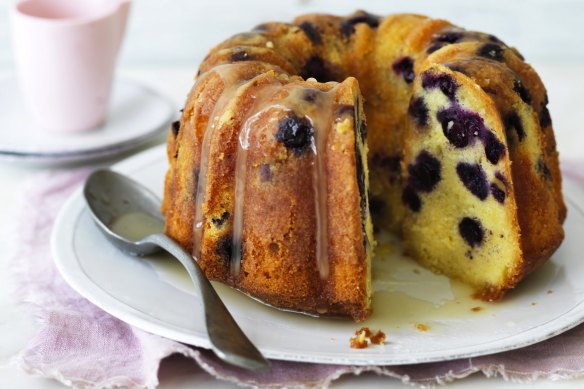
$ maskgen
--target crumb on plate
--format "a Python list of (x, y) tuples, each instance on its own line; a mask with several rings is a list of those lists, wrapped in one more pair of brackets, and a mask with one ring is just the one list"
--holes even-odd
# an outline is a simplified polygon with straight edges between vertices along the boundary
[(375, 334), (367, 327), (363, 327), (355, 332), (355, 336), (350, 338), (350, 347), (353, 348), (360, 349), (367, 348), (371, 344), (377, 345), (381, 345), (385, 343), (386, 337), (385, 333), (379, 329)]

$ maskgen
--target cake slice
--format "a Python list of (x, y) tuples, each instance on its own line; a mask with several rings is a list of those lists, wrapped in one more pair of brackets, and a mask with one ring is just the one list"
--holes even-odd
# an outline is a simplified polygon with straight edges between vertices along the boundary
[(514, 287), (523, 274), (524, 261), (522, 252), (514, 182), (512, 178), (511, 162), (503, 125), (495, 103), (473, 80), (442, 65), (430, 65), (414, 83), (414, 90), (409, 110), (410, 120), (404, 141), (404, 187), (402, 198), (407, 210), (403, 226), (406, 251), (432, 270), (458, 279), (474, 287), (479, 297), (489, 300), (499, 299), (506, 290)]
[[(215, 105), (205, 110), (205, 100), (189, 99), (177, 136), (194, 137), (192, 151), (198, 166), (192, 185), (197, 196), (188, 200), (195, 203), (194, 212), (184, 222), (185, 214), (174, 211), (182, 202), (182, 190), (170, 193), (166, 201), (167, 233), (174, 237), (184, 235), (201, 267), (210, 279), (221, 280), (254, 297), (283, 309), (321, 314), (349, 316), (358, 321), (368, 316), (371, 294), (370, 276), (373, 239), (368, 207), (367, 150), (365, 144), (366, 128), (358, 82), (352, 77), (340, 83), (320, 83), (269, 71), (254, 76), (238, 64), (218, 66), (205, 74), (190, 94), (196, 97), (198, 88), (211, 90), (210, 82), (217, 83), (217, 93), (208, 96)], [(167, 186), (172, 186), (181, 169), (169, 171)], [(182, 147), (173, 153), (182, 154)]]

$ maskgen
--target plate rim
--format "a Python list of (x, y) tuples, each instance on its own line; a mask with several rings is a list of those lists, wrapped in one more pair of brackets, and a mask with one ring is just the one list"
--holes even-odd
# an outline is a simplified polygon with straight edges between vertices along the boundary
[[(402, 365), (445, 361), (489, 355), (521, 348), (546, 340), (571, 329), (584, 322), (584, 297), (566, 312), (536, 326), (507, 337), (485, 343), (490, 346), (477, 349), (477, 344), (458, 347), (456, 353), (446, 353), (442, 350), (435, 350), (422, 356), (414, 354), (414, 357), (400, 357), (386, 353), (369, 355), (351, 353), (352, 349), (347, 349), (347, 356), (332, 356), (325, 353), (321, 354), (313, 352), (309, 355), (278, 351), (277, 347), (257, 346), (264, 355), (271, 359), (288, 361), (346, 365)], [(69, 257), (65, 259), (59, 248), (62, 244), (58, 242), (66, 231), (72, 231), (85, 211), (81, 186), (69, 197), (61, 209), (55, 221), (51, 237), (51, 252), (58, 271), (68, 284), (83, 297), (113, 316), (135, 327), (153, 334), (207, 349), (211, 348), (210, 342), (205, 336), (190, 334), (171, 328), (162, 321), (120, 301), (97, 285), (86, 275), (77, 258), (72, 258), (73, 254), (69, 252)], [(165, 145), (161, 144), (137, 154), (112, 166), (112, 170), (127, 174), (165, 158)], [(569, 177), (564, 176), (563, 189), (566, 202), (571, 204), (584, 216), (584, 209), (570, 198), (580, 194), (584, 199), (584, 190)], [(521, 339), (510, 344), (508, 339), (517, 337)], [(566, 187), (569, 187), (570, 197), (566, 196)], [(71, 223), (71, 217), (75, 217), (75, 223)], [(71, 233), (70, 240), (75, 237)]]

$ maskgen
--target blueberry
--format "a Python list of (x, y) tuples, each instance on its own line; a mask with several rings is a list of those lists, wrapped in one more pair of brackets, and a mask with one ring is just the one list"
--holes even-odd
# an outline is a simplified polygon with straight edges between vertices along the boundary
[(542, 129), (546, 128), (552, 124), (552, 122), (549, 110), (548, 109), (546, 104), (542, 109), (539, 114), (539, 120), (541, 129)]
[(180, 121), (176, 120), (178, 121), (174, 121), (171, 126), (172, 131), (175, 137), (177, 137), (180, 129)]
[(516, 111), (513, 111), (505, 116), (504, 121), (506, 131), (508, 136), (511, 130), (514, 129), (517, 134), (519, 141), (522, 141), (526, 136), (522, 121)]
[(491, 183), (490, 188), (492, 196), (500, 203), (503, 204), (506, 196), (505, 191), (504, 191), (498, 187), (495, 183)]
[(417, 125), (421, 127), (424, 127), (428, 125), (429, 116), (428, 113), (428, 108), (425, 103), (423, 97), (417, 97), (412, 100), (411, 101), (408, 109), (408, 113), (414, 118)]
[(215, 253), (222, 259), (225, 264), (229, 264), (231, 259), (232, 253), (233, 243), (233, 239), (231, 235), (227, 235), (219, 238), (215, 247)]
[(414, 64), (412, 58), (408, 57), (402, 57), (397, 60), (392, 64), (392, 68), (395, 73), (403, 76), (404, 80), (408, 83), (412, 83), (415, 77), (413, 66)]
[(302, 29), (311, 42), (317, 45), (321, 44), (322, 40), (321, 33), (317, 26), (307, 21), (305, 21), (299, 25), (299, 28)]
[(485, 146), (485, 154), (487, 158), (492, 164), (496, 165), (500, 159), (505, 155), (505, 147), (503, 143), (497, 139), (495, 135), (491, 131), (487, 131), (483, 137), (483, 141)]
[(495, 174), (495, 177), (504, 184), (505, 188), (507, 188), (508, 182), (507, 184), (507, 179), (505, 177), (501, 172), (497, 171)]
[(280, 120), (278, 130), (275, 136), (278, 141), (284, 144), (285, 147), (293, 151), (296, 156), (300, 156), (303, 152), (309, 148), (313, 141), (314, 130), (310, 121), (305, 117), (300, 117), (292, 113), (291, 113)]
[(494, 43), (501, 44), (501, 45), (504, 44), (500, 39), (493, 35), (488, 35), (488, 40)]
[(450, 100), (454, 100), (456, 91), (458, 89), (458, 85), (452, 76), (447, 74), (435, 74), (424, 72), (422, 76), (422, 86), (427, 89), (439, 88), (445, 96), (447, 96)]
[(549, 168), (542, 158), (539, 158), (536, 164), (536, 169), (541, 176), (545, 179), (550, 181), (552, 177), (551, 172)]
[(408, 172), (409, 174), (408, 181), (413, 190), (423, 192), (431, 192), (436, 186), (441, 179), (441, 166), (440, 161), (424, 150), (416, 157), (415, 163), (408, 166)]
[(438, 34), (433, 37), (433, 41), (436, 42), (455, 43), (461, 40), (464, 36), (462, 32), (453, 31), (449, 31), (444, 33)]
[(474, 142), (474, 138), (479, 136), (486, 131), (483, 120), (478, 114), (465, 110), (458, 106), (453, 106), (437, 111), (437, 118), (442, 126), (444, 134), (450, 142), (453, 145), (458, 148), (463, 148)]
[(380, 23), (380, 19), (378, 16), (370, 14), (364, 11), (360, 11), (355, 15), (344, 20), (341, 24), (340, 30), (342, 35), (346, 37), (352, 35), (355, 31), (355, 25), (360, 23), (364, 23), (373, 28), (377, 28)]
[(489, 188), (485, 172), (479, 164), (473, 164), (461, 162), (456, 167), (457, 174), (467, 189), (481, 200), (485, 200), (489, 193)]
[(247, 61), (252, 60), (252, 57), (244, 50), (240, 48), (236, 48), (236, 49), (231, 55), (231, 61), (234, 62)]
[(484, 138), (485, 148), (485, 154), (490, 162), (495, 166), (499, 161), (505, 154), (505, 145), (490, 131), (486, 133)]
[(304, 90), (303, 90), (301, 98), (306, 101), (311, 103), (316, 101), (319, 95), (319, 90), (318, 90), (314, 88), (308, 88)]
[(430, 54), (434, 52), (447, 45), (447, 43), (445, 42), (435, 42), (429, 46), (426, 52), (428, 53), (426, 54)]
[(457, 31), (449, 31), (434, 35), (432, 40), (432, 44), (427, 48), (427, 54), (430, 54), (447, 45), (459, 42), (460, 40), (464, 38), (464, 33)]
[(262, 164), (260, 167), (260, 178), (261, 182), (270, 182), (272, 179), (272, 173), (271, 168), (269, 164)]
[(224, 212), (223, 212), (219, 218), (212, 218), (211, 220), (213, 224), (217, 227), (221, 227), (229, 218), (230, 217), (230, 213), (226, 211)]
[(532, 99), (530, 94), (526, 87), (523, 84), (521, 80), (517, 79), (515, 79), (513, 83), (513, 87), (514, 91), (518, 94), (523, 101), (528, 104), (531, 104)]
[(403, 191), (402, 196), (402, 200), (404, 204), (408, 206), (411, 210), (415, 212), (419, 212), (421, 208), (421, 200), (419, 196), (414, 189), (413, 190), (410, 186), (406, 186)]
[(505, 153), (505, 145), (499, 141), (494, 134), (485, 127), (483, 119), (476, 113), (468, 111), (457, 105), (452, 105), (447, 108), (443, 108), (438, 111), (436, 116), (442, 126), (444, 134), (452, 145), (458, 148), (463, 148), (474, 143), (475, 139), (479, 138), (483, 143), (485, 147), (485, 153), (489, 161), (494, 164), (497, 164), (499, 160)]
[(504, 52), (503, 48), (500, 44), (494, 43), (486, 43), (479, 48), (477, 54), (480, 56), (490, 59), (498, 61), (503, 61)]
[(464, 217), (460, 222), (458, 226), (460, 234), (465, 241), (473, 248), (481, 244), (484, 238), (484, 231), (481, 224), (479, 220), (475, 218)]
[(370, 193), (369, 198), (369, 208), (371, 213), (377, 215), (381, 214), (385, 207), (385, 203), (381, 198), (373, 196)]

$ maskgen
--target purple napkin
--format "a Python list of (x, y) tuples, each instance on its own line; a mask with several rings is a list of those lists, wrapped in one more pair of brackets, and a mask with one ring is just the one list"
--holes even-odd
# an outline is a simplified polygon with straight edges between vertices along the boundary
[[(424, 386), (448, 382), (481, 372), (487, 376), (497, 376), (516, 381), (531, 381), (539, 378), (560, 379), (584, 376), (584, 325), (548, 340), (522, 349), (493, 355), (445, 362), (400, 366), (358, 366), (327, 365), (274, 361), (272, 371), (264, 373), (252, 373), (224, 364), (209, 351), (189, 346), (139, 330), (113, 317), (90, 303), (69, 287), (57, 272), (51, 257), (50, 236), (53, 223), (62, 204), (82, 182), (89, 172), (85, 171), (40, 173), (25, 186), (22, 196), (22, 205), (15, 210), (12, 247), (10, 251), (10, 270), (14, 283), (14, 294), (17, 300), (26, 305), (39, 323), (39, 331), (16, 357), (17, 363), (28, 372), (42, 376), (55, 378), (65, 384), (77, 387), (98, 388), (120, 386), (130, 388), (152, 388), (158, 385), (158, 371), (161, 360), (173, 354), (181, 354), (196, 361), (205, 371), (219, 379), (227, 380), (246, 386), (277, 387), (325, 387), (343, 374), (358, 374), (368, 371)], [(583, 164), (564, 165), (564, 173), (584, 185), (584, 174), (578, 167)]]

